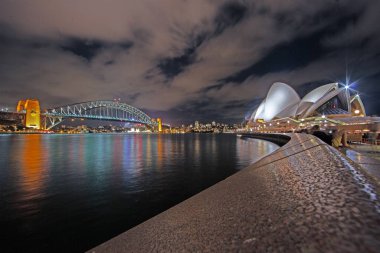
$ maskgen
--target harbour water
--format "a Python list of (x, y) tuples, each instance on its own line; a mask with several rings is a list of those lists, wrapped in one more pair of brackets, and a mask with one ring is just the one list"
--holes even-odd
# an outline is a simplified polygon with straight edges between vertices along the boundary
[(277, 149), (277, 145), (261, 140), (241, 139), (232, 134), (186, 134), (170, 135), (148, 134), (94, 134), (72, 135), (0, 135), (0, 238), (4, 243), (0, 252), (83, 252), (121, 233), (199, 192), (236, 172)]

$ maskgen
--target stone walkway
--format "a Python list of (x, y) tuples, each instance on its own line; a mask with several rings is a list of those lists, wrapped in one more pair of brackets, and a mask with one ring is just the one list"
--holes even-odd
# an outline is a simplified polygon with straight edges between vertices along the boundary
[(380, 160), (380, 145), (375, 145), (363, 144), (359, 145), (355, 144), (350, 144), (351, 148), (357, 152), (369, 157)]
[(286, 145), (256, 163), (170, 209), (133, 228), (113, 239), (89, 251), (90, 252), (311, 252), (380, 252), (380, 217), (379, 186), (371, 177), (367, 177), (360, 167), (344, 157), (339, 151), (323, 143), (318, 139), (310, 135), (295, 134)]
[[(365, 171), (367, 173), (380, 183), (380, 155), (376, 158), (373, 157), (368, 154), (368, 152), (357, 152), (357, 151), (350, 148), (351, 149), (341, 149), (342, 153), (352, 160), (356, 163), (360, 165)], [(355, 147), (351, 147), (354, 148), (355, 150)]]

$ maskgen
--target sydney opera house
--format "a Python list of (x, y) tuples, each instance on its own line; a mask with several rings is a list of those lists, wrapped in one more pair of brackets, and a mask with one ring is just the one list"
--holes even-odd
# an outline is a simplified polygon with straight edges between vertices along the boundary
[(354, 116), (366, 116), (366, 112), (359, 94), (351, 94), (349, 87), (340, 85), (337, 83), (330, 83), (319, 87), (311, 91), (302, 98), (297, 93), (292, 87), (284, 83), (276, 82), (271, 87), (266, 97), (252, 114), (249, 119), (249, 122), (253, 123), (258, 122), (268, 122), (287, 118), (296, 121), (319, 117), (324, 118), (336, 119)]

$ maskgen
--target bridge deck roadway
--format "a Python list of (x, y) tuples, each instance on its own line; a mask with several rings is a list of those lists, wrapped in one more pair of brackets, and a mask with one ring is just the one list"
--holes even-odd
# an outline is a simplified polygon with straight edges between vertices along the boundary
[(379, 185), (364, 173), (362, 168), (334, 149), (312, 136), (295, 134), (288, 143), (267, 157), (170, 209), (91, 250), (88, 252), (380, 252), (380, 222)]

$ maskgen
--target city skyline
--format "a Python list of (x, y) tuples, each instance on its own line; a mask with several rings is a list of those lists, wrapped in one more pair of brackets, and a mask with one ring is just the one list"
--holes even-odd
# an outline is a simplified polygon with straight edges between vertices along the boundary
[(378, 27), (380, 3), (373, 1), (321, 1), (313, 4), (300, 1), (287, 2), (274, 0), (265, 2), (233, 1), (193, 1), (189, 2), (163, 1), (153, 3), (146, 1), (135, 3), (126, 1), (102, 2), (98, 1), (70, 3), (65, 1), (55, 2), (34, 1), (33, 4), (19, 1), (5, 1), (0, 4), (0, 106), (15, 106), (18, 99), (35, 98), (40, 99), (42, 108), (98, 99), (110, 99), (117, 98), (173, 125), (188, 124), (197, 120), (201, 121), (214, 120), (229, 123), (239, 123), (262, 102), (272, 83), (278, 81), (289, 83), (301, 95), (327, 81), (349, 84), (362, 95), (368, 115), (379, 114), (380, 103), (377, 98), (380, 94), (378, 83), (380, 76), (380, 33)]

